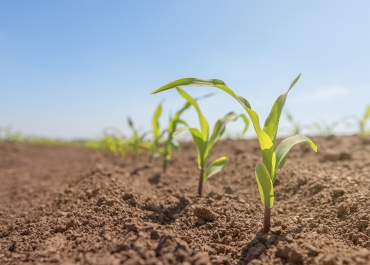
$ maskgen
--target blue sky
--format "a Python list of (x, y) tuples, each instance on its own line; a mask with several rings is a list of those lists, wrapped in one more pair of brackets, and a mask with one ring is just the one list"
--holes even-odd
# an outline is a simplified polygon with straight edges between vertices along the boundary
[[(99, 136), (105, 126), (116, 126), (128, 134), (127, 115), (132, 116), (136, 126), (145, 130), (150, 128), (151, 115), (160, 100), (165, 99), (161, 125), (165, 126), (169, 113), (177, 110), (184, 102), (175, 90), (153, 95), (150, 92), (170, 81), (184, 77), (215, 78), (222, 79), (237, 93), (248, 99), (263, 121), (277, 96), (283, 93), (298, 74), (302, 72), (302, 77), (288, 96), (286, 107), (301, 123), (324, 121), (329, 123), (350, 115), (363, 116), (366, 105), (370, 103), (370, 15), (370, 1), (349, 1), (221, 1), (217, 0), (157, 1), (0, 1), (0, 126), (10, 126), (27, 134), (67, 138), (88, 138)], [(201, 108), (211, 124), (231, 110), (242, 114), (244, 109), (220, 90), (216, 95), (199, 103)], [(196, 97), (214, 91), (210, 88), (189, 88), (185, 90)], [(190, 109), (183, 117), (193, 126), (198, 126), (196, 113)], [(241, 121), (230, 125), (229, 130), (233, 132), (241, 131)], [(289, 125), (283, 116), (280, 129), (282, 135)], [(355, 129), (338, 127), (338, 133), (352, 133)], [(247, 135), (254, 136), (251, 129)]]

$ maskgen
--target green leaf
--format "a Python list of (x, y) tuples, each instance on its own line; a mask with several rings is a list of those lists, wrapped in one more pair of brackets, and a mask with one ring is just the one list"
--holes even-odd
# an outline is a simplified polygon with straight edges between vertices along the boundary
[(247, 107), (251, 108), (249, 102), (241, 96), (237, 95), (229, 88), (227, 86), (222, 80), (216, 79), (209, 79), (189, 78), (182, 78), (169, 83), (152, 92), (151, 94), (155, 94), (159, 92), (174, 88), (180, 86), (211, 86), (216, 87), (224, 91), (236, 99), (243, 107), (247, 106)]
[(189, 78), (182, 78), (169, 83), (152, 92), (151, 94), (155, 94), (159, 92), (174, 88), (174, 87), (190, 85), (193, 86), (208, 86), (223, 85), (227, 85), (221, 80), (217, 79), (213, 79), (205, 80), (207, 79)]
[(228, 161), (229, 160), (225, 157), (222, 157), (217, 159), (213, 162), (211, 164), (208, 168), (206, 172), (204, 174), (203, 178), (203, 182), (204, 182), (209, 178), (215, 174), (223, 170), (225, 167)]
[(364, 126), (368, 119), (370, 119), (370, 106), (367, 106), (367, 109), (365, 114), (361, 120), (360, 121), (360, 125), (362, 128), (363, 130), (364, 128)]
[(179, 119), (177, 122), (179, 124), (181, 124), (187, 127), (189, 127), (189, 125), (186, 121), (182, 120)]
[(271, 109), (270, 113), (265, 122), (263, 130), (267, 133), (273, 143), (275, 142), (277, 132), (279, 124), (280, 117), (286, 101), (287, 96), (290, 90), (297, 82), (300, 77), (300, 73), (297, 78), (292, 82), (287, 92), (279, 96), (273, 105), (272, 109)]
[(273, 185), (271, 180), (270, 175), (266, 167), (263, 163), (257, 163), (255, 170), (255, 174), (262, 203), (266, 206), (264, 207), (272, 208), (274, 201), (274, 192)]
[(208, 146), (207, 149), (210, 150), (215, 142), (222, 136), (225, 130), (226, 124), (229, 122), (235, 121), (239, 116), (233, 112), (231, 112), (227, 114), (222, 118), (218, 120), (217, 121), (214, 127), (213, 132), (208, 142)]
[(194, 142), (196, 146), (198, 154), (198, 163), (199, 169), (204, 169), (205, 166), (204, 155), (206, 151), (206, 147), (207, 145), (205, 141), (203, 141), (202, 134), (197, 128), (190, 128), (189, 130), (192, 136)]
[(276, 156), (274, 150), (273, 142), (272, 142), (270, 138), (265, 131), (262, 130), (259, 123), (259, 119), (258, 114), (251, 109), (247, 108), (245, 108), (251, 120), (258, 139), (259, 140), (260, 148), (262, 152), (263, 162), (267, 168), (271, 176), (275, 175)]
[(240, 96), (234, 93), (222, 80), (214, 79), (209, 80), (194, 78), (184, 78), (172, 82), (152, 92), (154, 94), (166, 90), (179, 86), (187, 85), (198, 86), (212, 86), (220, 89), (227, 93), (237, 100), (244, 108), (247, 112), (253, 124), (253, 126), (257, 134), (262, 152), (264, 162), (267, 166), (271, 175), (275, 175), (274, 174), (276, 159), (275, 154), (273, 148), (273, 144), (270, 138), (261, 128), (259, 122), (258, 114), (250, 108), (252, 107), (247, 100)]
[[(296, 134), (298, 135), (288, 137), (281, 142), (276, 149), (276, 158), (277, 162), (276, 167), (276, 172), (277, 172), (282, 168), (285, 163), (286, 159), (291, 148), (295, 145), (302, 142), (306, 142), (310, 144), (311, 148), (316, 152), (317, 152), (317, 148), (315, 144), (307, 137), (303, 135), (299, 134)], [(276, 178), (276, 174), (272, 181), (274, 182)]]
[(170, 119), (168, 130), (171, 136), (176, 129), (177, 125), (177, 123), (182, 113), (190, 107), (192, 105), (188, 102), (177, 112), (176, 113), (172, 119)]
[(159, 118), (162, 112), (162, 102), (161, 102), (156, 109), (152, 119), (152, 125), (154, 137), (154, 139), (158, 139), (160, 135)]
[(191, 104), (193, 105), (197, 112), (199, 119), (201, 130), (203, 142), (206, 142), (208, 139), (209, 128), (208, 123), (206, 119), (203, 115), (195, 99), (190, 96), (190, 95), (180, 88), (176, 88), (179, 94)]
[[(204, 169), (205, 164), (205, 160), (204, 158), (206, 150), (207, 144), (207, 142), (203, 141), (202, 134), (197, 128), (189, 128), (181, 127), (174, 132), (173, 136), (176, 136), (184, 131), (189, 130), (190, 134), (191, 132), (192, 137), (197, 149), (198, 157), (198, 163), (199, 169)], [(171, 141), (170, 144), (172, 144)]]
[(245, 137), (244, 136), (247, 131), (249, 127), (249, 122), (250, 124), (249, 120), (245, 114), (240, 114), (240, 116), (243, 120), (245, 125), (245, 127), (241, 135), (241, 137)]
[(179, 142), (175, 139), (171, 139), (169, 142), (170, 145), (174, 150), (179, 151)]
[(135, 131), (134, 125), (132, 120), (128, 115), (128, 123), (130, 127), (132, 130), (133, 131)]
[(181, 127), (177, 129), (173, 134), (174, 137), (189, 129), (190, 128), (183, 127)]

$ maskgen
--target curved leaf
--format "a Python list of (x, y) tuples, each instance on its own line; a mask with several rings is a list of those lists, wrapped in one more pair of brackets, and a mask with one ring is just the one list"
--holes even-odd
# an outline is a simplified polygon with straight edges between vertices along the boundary
[(209, 178), (215, 174), (223, 170), (225, 167), (228, 161), (229, 160), (225, 157), (222, 157), (217, 159), (213, 162), (211, 164), (208, 168), (204, 174), (203, 178), (203, 182), (204, 182)]
[(272, 208), (274, 201), (274, 191), (272, 182), (268, 171), (266, 167), (263, 163), (257, 163), (255, 170), (255, 174), (262, 203), (266, 206), (264, 207)]
[(204, 169), (205, 166), (204, 155), (206, 151), (206, 145), (207, 145), (205, 141), (203, 141), (202, 134), (197, 128), (190, 128), (189, 130), (192, 136), (193, 140), (194, 144), (195, 143), (198, 153), (198, 163), (199, 169)]
[(178, 111), (177, 111), (175, 115), (170, 120), (168, 128), (170, 134), (172, 135), (173, 133), (176, 129), (177, 123), (182, 113), (192, 105), (188, 102)]
[(299, 79), (301, 74), (299, 74), (296, 79), (292, 82), (287, 92), (279, 96), (274, 103), (269, 115), (266, 120), (264, 126), (263, 130), (267, 133), (273, 143), (275, 142), (277, 132), (280, 118), (283, 109), (286, 101), (287, 96), (291, 88), (293, 88)]
[(199, 119), (201, 130), (202, 138), (205, 143), (208, 139), (208, 134), (209, 128), (208, 123), (206, 119), (203, 115), (195, 99), (190, 96), (190, 95), (180, 88), (176, 87), (178, 88), (176, 88), (179, 94), (191, 104), (193, 105), (197, 112)]
[(229, 88), (227, 86), (224, 81), (217, 79), (209, 79), (189, 78), (182, 78), (169, 83), (152, 92), (151, 93), (151, 94), (155, 94), (160, 92), (180, 86), (211, 86), (216, 87), (224, 91), (236, 99), (243, 107), (247, 107), (251, 108), (251, 107), (248, 101), (242, 97), (236, 94)]
[(162, 102), (161, 102), (156, 109), (152, 119), (152, 125), (154, 137), (154, 139), (158, 139), (160, 135), (159, 118), (161, 116), (162, 110)]
[(182, 120), (179, 119), (177, 122), (179, 124), (181, 124), (187, 127), (189, 127), (189, 125), (186, 121)]
[(222, 80), (216, 79), (208, 79), (188, 78), (182, 78), (169, 83), (152, 92), (151, 93), (151, 94), (155, 94), (159, 92), (174, 88), (174, 87), (181, 86), (191, 85), (192, 86), (205, 86), (226, 85)]
[(179, 151), (179, 142), (175, 139), (171, 139), (169, 142), (170, 145), (174, 150)]
[[(198, 156), (198, 163), (199, 169), (204, 169), (205, 163), (204, 155), (205, 155), (207, 144), (204, 140), (203, 142), (202, 133), (196, 128), (189, 128), (181, 127), (175, 131), (173, 135), (175, 136), (179, 134), (184, 131), (189, 130), (192, 136), (194, 144), (196, 145)], [(172, 144), (170, 141), (169, 144)]]
[(152, 92), (153, 94), (179, 86), (187, 85), (196, 86), (212, 86), (220, 89), (227, 93), (239, 102), (247, 112), (252, 122), (258, 138), (262, 152), (263, 160), (267, 167), (271, 175), (274, 175), (275, 167), (276, 160), (275, 155), (273, 148), (273, 144), (269, 136), (262, 130), (260, 126), (258, 114), (252, 110), (249, 102), (244, 98), (234, 93), (222, 80), (214, 79), (209, 80), (194, 78), (184, 78), (172, 82)]
[(171, 135), (175, 137), (176, 136), (189, 129), (190, 128), (183, 127), (181, 127), (179, 128)]
[[(311, 148), (316, 152), (317, 152), (317, 148), (315, 144), (307, 137), (303, 135), (299, 134), (297, 134), (297, 135), (289, 137), (285, 139), (280, 143), (276, 149), (276, 157), (277, 161), (276, 168), (276, 172), (277, 172), (282, 168), (285, 163), (286, 159), (291, 148), (295, 145), (302, 142), (306, 142), (310, 144)], [(276, 178), (276, 174), (272, 181), (274, 182)]]
[(134, 125), (132, 120), (128, 115), (128, 119), (127, 117), (129, 126), (131, 128), (133, 132), (137, 132), (136, 131), (134, 127)]
[(226, 124), (229, 122), (235, 121), (239, 116), (233, 112), (231, 112), (227, 114), (222, 118), (218, 120), (217, 121), (213, 129), (213, 132), (208, 142), (208, 150), (212, 148), (213, 144), (222, 136), (225, 130)]
[(240, 114), (239, 116), (243, 119), (245, 126), (245, 127), (241, 135), (241, 137), (245, 137), (244, 136), (247, 131), (249, 127), (249, 122), (250, 124), (249, 120), (245, 114)]

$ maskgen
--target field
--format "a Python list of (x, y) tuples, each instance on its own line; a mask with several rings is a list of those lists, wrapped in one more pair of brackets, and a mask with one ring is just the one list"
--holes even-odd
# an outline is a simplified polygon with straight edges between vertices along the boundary
[(307, 143), (295, 146), (290, 153), (286, 165), (281, 171), (275, 184), (275, 202), (271, 217), (271, 231), (267, 234), (260, 234), (263, 218), (263, 209), (254, 174), (254, 167), (261, 158), (258, 140), (224, 140), (217, 142), (210, 156), (211, 161), (223, 154), (230, 159), (225, 169), (205, 182), (202, 199), (197, 194), (197, 188), (199, 171), (196, 162), (197, 154), (193, 143), (181, 143), (181, 152), (173, 154), (173, 160), (166, 173), (162, 173), (162, 164), (160, 159), (149, 162), (149, 155), (145, 153), (136, 163), (129, 157), (123, 158), (104, 151), (98, 151), (76, 146), (53, 146), (0, 142), (0, 264), (218, 264), (370, 264), (370, 199), (370, 138), (359, 136), (333, 136), (326, 138), (312, 137), (318, 148), (318, 153), (313, 153)]

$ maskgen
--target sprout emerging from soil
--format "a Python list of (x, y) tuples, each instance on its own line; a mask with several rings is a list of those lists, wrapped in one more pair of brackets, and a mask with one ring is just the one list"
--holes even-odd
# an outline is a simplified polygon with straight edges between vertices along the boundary
[(222, 80), (216, 79), (209, 80), (194, 78), (185, 78), (174, 81), (152, 92), (153, 94), (179, 86), (191, 85), (192, 86), (210, 86), (218, 88), (227, 93), (238, 101), (246, 111), (251, 120), (259, 142), (262, 153), (263, 162), (257, 163), (255, 170), (256, 179), (262, 203), (265, 207), (263, 227), (263, 233), (268, 233), (270, 228), (271, 210), (274, 203), (274, 192), (273, 185), (279, 171), (284, 165), (290, 150), (293, 146), (304, 141), (310, 144), (311, 147), (316, 153), (317, 147), (310, 139), (303, 135), (299, 134), (285, 138), (277, 147), (275, 151), (274, 146), (280, 118), (289, 91), (297, 82), (300, 76), (300, 74), (291, 84), (287, 92), (279, 96), (273, 105), (269, 115), (266, 120), (263, 128), (260, 127), (259, 118), (258, 114), (252, 109), (250, 103), (244, 98), (234, 93)]
[(175, 136), (186, 130), (190, 132), (197, 149), (198, 157), (198, 166), (200, 170), (199, 180), (198, 191), (199, 196), (202, 196), (203, 184), (206, 180), (215, 174), (223, 170), (227, 163), (228, 159), (225, 157), (221, 157), (212, 162), (208, 168), (206, 168), (208, 158), (211, 150), (213, 146), (218, 139), (222, 136), (225, 131), (226, 124), (229, 122), (234, 121), (240, 116), (232, 112), (229, 113), (222, 118), (217, 121), (214, 127), (211, 137), (209, 137), (209, 125), (206, 119), (203, 115), (196, 100), (183, 90), (179, 88), (176, 88), (179, 94), (190, 104), (196, 109), (199, 119), (201, 129), (184, 127), (178, 129), (172, 134)]

